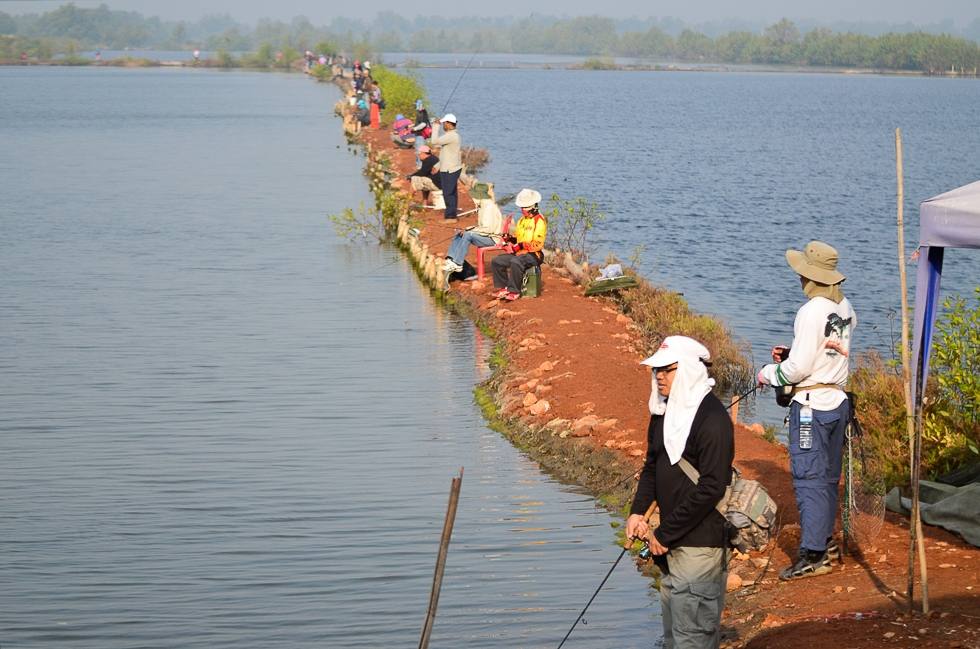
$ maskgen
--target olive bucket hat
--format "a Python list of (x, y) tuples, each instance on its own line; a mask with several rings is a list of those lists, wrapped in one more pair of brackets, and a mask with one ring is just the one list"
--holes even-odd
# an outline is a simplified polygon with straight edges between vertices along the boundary
[(839, 255), (835, 248), (826, 243), (819, 241), (810, 241), (802, 251), (791, 249), (786, 251), (785, 255), (788, 265), (797, 273), (806, 278), (822, 284), (834, 285), (843, 281), (847, 278), (837, 270), (837, 266)]

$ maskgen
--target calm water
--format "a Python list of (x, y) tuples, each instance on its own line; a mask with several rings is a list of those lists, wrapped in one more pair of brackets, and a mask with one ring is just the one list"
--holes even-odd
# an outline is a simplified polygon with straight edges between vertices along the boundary
[[(900, 298), (896, 244), (894, 127), (902, 127), (905, 147), (906, 241), (910, 253), (918, 244), (918, 203), (925, 199), (980, 178), (980, 82), (972, 80), (807, 74), (604, 72), (549, 70), (491, 70), (471, 68), (460, 82), (461, 69), (420, 69), (437, 113), (459, 81), (449, 109), (457, 115), (464, 143), (490, 148), (493, 161), (481, 175), (496, 182), (501, 196), (527, 186), (566, 197), (582, 195), (597, 201), (608, 217), (594, 235), (595, 260), (611, 251), (623, 259), (643, 245), (641, 269), (646, 276), (684, 294), (695, 309), (719, 315), (754, 351), (756, 365), (767, 362), (771, 345), (791, 342), (794, 312), (803, 299), (796, 277), (785, 263), (784, 251), (815, 238), (831, 242), (841, 253), (840, 269), (849, 277), (844, 287), (858, 313), (857, 349), (895, 349)], [(980, 253), (974, 249), (948, 251), (943, 290), (968, 296), (980, 282)], [(762, 417), (775, 422), (783, 417), (768, 394), (762, 401)]]
[[(168, 70), (0, 68), (0, 404), (0, 644), (6, 649), (42, 647), (406, 647), (418, 644), (451, 476), (463, 465), (467, 469), (432, 647), (554, 647), (617, 555), (609, 518), (586, 497), (555, 483), (485, 426), (472, 401), (472, 385), (486, 373), (481, 359), (489, 350), (470, 324), (435, 307), (396, 253), (370, 245), (349, 247), (335, 239), (325, 215), (368, 199), (360, 161), (349, 154), (331, 109), (337, 91), (296, 76)], [(640, 647), (657, 636), (658, 608), (646, 580), (623, 564), (567, 647)]]

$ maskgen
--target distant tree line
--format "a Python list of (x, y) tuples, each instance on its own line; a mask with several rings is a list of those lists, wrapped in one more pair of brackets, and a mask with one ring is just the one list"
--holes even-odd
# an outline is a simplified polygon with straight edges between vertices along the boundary
[[(3, 49), (27, 48), (66, 51), (89, 48), (207, 49), (217, 51), (253, 52), (265, 46), (279, 50), (343, 51), (363, 55), (373, 52), (484, 52), (621, 56), (666, 61), (871, 68), (935, 73), (954, 69), (971, 71), (980, 66), (980, 45), (974, 40), (955, 35), (902, 31), (875, 35), (835, 31), (819, 26), (803, 33), (794, 22), (784, 19), (761, 30), (723, 31), (714, 36), (667, 19), (625, 22), (596, 16), (562, 19), (538, 16), (520, 19), (444, 18), (438, 17), (407, 19), (392, 12), (380, 12), (371, 23), (339, 18), (319, 28), (302, 16), (287, 22), (264, 19), (251, 28), (227, 16), (209, 16), (195, 22), (165, 21), (134, 12), (111, 10), (105, 4), (91, 10), (67, 4), (46, 13), (13, 16), (0, 12), (0, 35), (7, 35)], [(980, 34), (980, 18), (966, 28)]]

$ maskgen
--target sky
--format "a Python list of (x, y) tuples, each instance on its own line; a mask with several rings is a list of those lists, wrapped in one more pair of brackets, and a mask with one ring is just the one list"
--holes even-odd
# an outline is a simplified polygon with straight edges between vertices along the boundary
[[(303, 14), (316, 25), (325, 24), (338, 15), (353, 18), (370, 18), (380, 11), (391, 10), (413, 19), (416, 15), (475, 16), (526, 16), (532, 13), (565, 16), (601, 14), (612, 18), (639, 17), (673, 17), (692, 23), (727, 20), (774, 22), (784, 17), (794, 20), (810, 20), (822, 22), (871, 22), (933, 24), (949, 19), (959, 28), (980, 16), (980, 2), (973, 0), (825, 0), (820, 2), (793, 0), (622, 0), (612, 3), (599, 3), (594, 0), (510, 0), (419, 3), (408, 0), (374, 0), (370, 2), (345, 2), (338, 0), (158, 0), (74, 0), (78, 7), (95, 7), (104, 2), (112, 9), (129, 10), (169, 20), (196, 20), (205, 15), (226, 13), (242, 22), (250, 24), (263, 17), (287, 20)], [(60, 6), (64, 0), (0, 0), (0, 10), (9, 13), (40, 13)]]

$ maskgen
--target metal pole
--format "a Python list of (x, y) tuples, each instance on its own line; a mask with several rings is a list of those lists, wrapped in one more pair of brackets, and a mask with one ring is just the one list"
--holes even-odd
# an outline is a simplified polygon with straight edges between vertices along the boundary
[(419, 649), (427, 649), (435, 619), (448, 549), (451, 538), (457, 507), (463, 473), (463, 468), (461, 467), (458, 476), (452, 479), (449, 501), (445, 518), (433, 580), (427, 614), (420, 639)]

